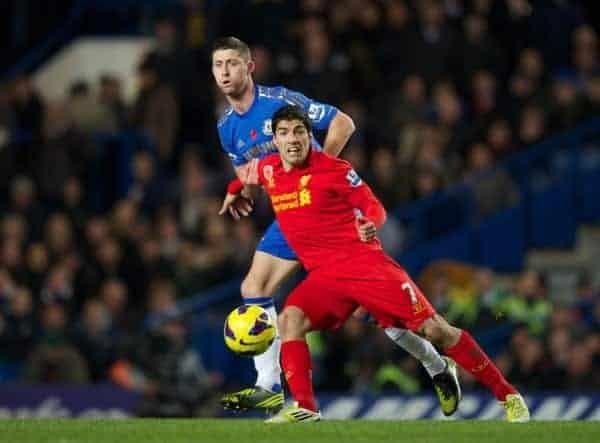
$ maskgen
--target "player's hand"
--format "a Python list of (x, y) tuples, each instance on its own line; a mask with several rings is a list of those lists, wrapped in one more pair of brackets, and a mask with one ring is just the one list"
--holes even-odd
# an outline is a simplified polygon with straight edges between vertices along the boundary
[(376, 238), (377, 229), (375, 224), (370, 220), (362, 216), (357, 216), (357, 229), (359, 236), (360, 240), (364, 242), (368, 242)]
[(238, 194), (233, 194), (227, 193), (223, 201), (222, 207), (219, 211), (219, 215), (223, 215), (228, 211), (235, 220), (239, 220), (243, 216), (249, 216), (253, 209), (253, 202), (250, 200)]

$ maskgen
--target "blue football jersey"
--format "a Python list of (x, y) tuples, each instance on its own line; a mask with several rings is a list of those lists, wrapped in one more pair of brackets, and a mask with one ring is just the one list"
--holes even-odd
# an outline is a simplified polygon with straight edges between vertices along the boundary
[[(271, 116), (284, 105), (295, 105), (304, 109), (308, 116), (314, 129), (319, 130), (326, 130), (337, 112), (337, 108), (310, 99), (300, 93), (281, 87), (268, 87), (257, 85), (255, 89), (255, 98), (249, 110), (243, 114), (239, 114), (229, 107), (218, 123), (218, 130), (222, 148), (229, 156), (234, 166), (241, 166), (253, 159), (258, 159), (278, 151), (272, 141)], [(318, 142), (313, 138), (312, 142), (314, 146), (320, 149)]]

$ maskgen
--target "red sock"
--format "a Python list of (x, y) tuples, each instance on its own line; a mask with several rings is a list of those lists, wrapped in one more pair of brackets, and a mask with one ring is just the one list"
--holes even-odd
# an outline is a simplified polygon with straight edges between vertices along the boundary
[(316, 412), (318, 410), (315, 397), (313, 390), (311, 376), (311, 358), (307, 344), (304, 340), (294, 340), (282, 343), (281, 348), (281, 362), (284, 374), (293, 397), (298, 403), (300, 407)]
[(490, 389), (499, 401), (505, 401), (506, 395), (517, 393), (516, 389), (511, 385), (507, 381), (492, 361), (479, 346), (473, 338), (467, 331), (463, 330), (458, 343), (451, 347), (444, 350), (445, 353), (459, 364), (464, 369), (474, 376), (478, 381)]

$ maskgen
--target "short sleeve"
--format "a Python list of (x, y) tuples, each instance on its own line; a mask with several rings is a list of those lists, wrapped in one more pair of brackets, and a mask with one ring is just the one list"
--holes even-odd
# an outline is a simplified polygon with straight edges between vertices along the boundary
[(218, 131), (221, 148), (230, 159), (234, 167), (240, 166), (246, 163), (247, 161), (245, 158), (235, 151), (231, 138), (227, 133), (225, 124), (218, 127)]
[(333, 189), (354, 209), (355, 215), (361, 215), (367, 217), (379, 227), (384, 223), (386, 215), (386, 211), (381, 203), (373, 193), (369, 186), (366, 184), (348, 162), (336, 159), (336, 163), (332, 170)]
[(335, 162), (331, 169), (331, 178), (335, 191), (343, 196), (347, 196), (356, 190), (365, 187), (365, 185), (363, 181), (356, 171), (352, 168), (351, 164), (341, 159), (334, 159)]
[(282, 92), (283, 98), (289, 103), (301, 107), (307, 114), (313, 127), (318, 130), (327, 130), (331, 122), (339, 110), (332, 105), (321, 103), (311, 99), (300, 93), (283, 88)]

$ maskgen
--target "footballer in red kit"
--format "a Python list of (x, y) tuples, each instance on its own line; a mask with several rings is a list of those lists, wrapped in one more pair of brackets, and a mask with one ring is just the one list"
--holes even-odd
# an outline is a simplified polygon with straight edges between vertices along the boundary
[(402, 267), (384, 253), (375, 233), (385, 220), (385, 209), (348, 163), (313, 150), (310, 145), (311, 133), (310, 121), (300, 108), (288, 105), (276, 111), (272, 119), (273, 141), (280, 154), (266, 157), (256, 164), (259, 180), (268, 194), (282, 231), (308, 272), (306, 279), (292, 291), (278, 320), (282, 342), (281, 363), (291, 392), (296, 403), (282, 410), (267, 422), (274, 423), (317, 421), (321, 418), (311, 380), (311, 360), (305, 336), (308, 331), (338, 328), (359, 305), (364, 308), (384, 327), (398, 325), (414, 331), (435, 345), (492, 392), (505, 409), (508, 422), (524, 422), (529, 420), (529, 411), (523, 398), (504, 376), (468, 332), (452, 326), (436, 312)]
[[(376, 227), (382, 226), (386, 216), (383, 206), (347, 162), (311, 149), (304, 164), (286, 172), (278, 154), (263, 158), (258, 165), (258, 173), (261, 183), (269, 194), (276, 217), (291, 246), (309, 273), (308, 277), (290, 294), (286, 304), (300, 306), (310, 319), (314, 329), (333, 329), (339, 327), (359, 305), (367, 309), (382, 327), (403, 326), (413, 330), (436, 312), (403, 269), (384, 253), (377, 237), (366, 242), (357, 237), (357, 224), (369, 219)], [(409, 293), (409, 297), (397, 297), (402, 288)]]

